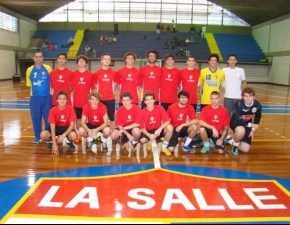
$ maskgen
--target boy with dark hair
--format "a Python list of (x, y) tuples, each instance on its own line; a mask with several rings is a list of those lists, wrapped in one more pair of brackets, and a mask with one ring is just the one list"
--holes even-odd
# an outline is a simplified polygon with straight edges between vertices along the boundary
[(73, 107), (67, 104), (68, 99), (68, 95), (65, 91), (61, 91), (56, 95), (58, 106), (53, 107), (50, 111), (49, 116), (48, 122), (51, 124), (45, 130), (41, 132), (41, 138), (48, 141), (47, 146), (47, 150), (51, 150), (54, 155), (59, 155), (58, 147), (57, 143), (63, 143), (66, 136), (69, 141), (66, 142), (70, 149), (75, 149), (73, 142), (77, 136), (76, 132), (74, 129), (76, 120), (77, 120)]
[(155, 104), (155, 95), (152, 91), (147, 91), (144, 95), (143, 100), (147, 106), (141, 111), (141, 128), (142, 134), (139, 141), (143, 144), (147, 143), (147, 148), (146, 146), (147, 151), (151, 151), (152, 147), (152, 139), (159, 139), (164, 136), (164, 139), (161, 150), (166, 156), (170, 156), (171, 154), (167, 147), (169, 143), (170, 139), (172, 135), (173, 129), (172, 125), (170, 123), (169, 118), (167, 114), (163, 107)]

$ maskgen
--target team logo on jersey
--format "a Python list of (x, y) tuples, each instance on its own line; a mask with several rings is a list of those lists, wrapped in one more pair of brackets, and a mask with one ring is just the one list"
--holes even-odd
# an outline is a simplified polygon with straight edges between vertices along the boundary
[(154, 74), (154, 72), (150, 72), (150, 75), (153, 76)]
[(154, 121), (154, 117), (150, 117), (150, 120), (153, 121)]
[(62, 75), (59, 75), (59, 76), (60, 81), (63, 77)]
[(181, 117), (179, 118), (183, 118), (183, 114), (178, 115)]
[(131, 120), (132, 119), (131, 115), (128, 115), (128, 119)]
[(82, 76), (80, 79), (81, 83), (84, 79)]
[(218, 78), (218, 76), (216, 74), (215, 77), (216, 81)]
[(104, 74), (104, 78), (107, 78), (107, 74)]
[(94, 120), (97, 120), (98, 117), (96, 116), (94, 116)]
[(44, 76), (46, 74), (45, 71), (42, 71), (42, 75)]
[(252, 110), (253, 114), (254, 113), (258, 110), (257, 109), (255, 106)]
[(171, 74), (168, 74), (168, 78), (171, 78)]
[(130, 74), (128, 74), (128, 76), (130, 79), (132, 75)]
[(193, 76), (189, 76), (189, 79), (192, 80)]
[(61, 115), (61, 116), (62, 121), (65, 117), (64, 115)]
[(218, 117), (217, 115), (214, 115), (214, 116), (215, 121)]

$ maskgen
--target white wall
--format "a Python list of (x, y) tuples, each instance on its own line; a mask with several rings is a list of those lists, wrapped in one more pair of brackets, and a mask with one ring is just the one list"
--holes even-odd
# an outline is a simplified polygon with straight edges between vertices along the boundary
[(289, 71), (290, 65), (290, 14), (283, 16), (278, 18), (253, 27), (252, 29), (252, 33), (254, 37), (258, 43), (261, 47), (264, 53), (268, 56), (272, 56), (272, 65), (269, 71), (268, 78), (268, 82), (279, 84), (290, 85), (289, 76), (290, 78), (290, 69)]
[(17, 17), (19, 20), (19, 33), (16, 33), (1, 29), (0, 30), (0, 46), (0, 60), (0, 80), (10, 78), (16, 73), (15, 62), (15, 55), (14, 50), (21, 48), (28, 48), (31, 41), (31, 31), (37, 31), (37, 22), (35, 21), (13, 12), (1, 6), (1, 10), (10, 15)]

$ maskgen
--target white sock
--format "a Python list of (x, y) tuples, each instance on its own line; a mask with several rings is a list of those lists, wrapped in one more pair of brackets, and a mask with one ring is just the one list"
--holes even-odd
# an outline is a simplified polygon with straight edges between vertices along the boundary
[(133, 140), (132, 143), (134, 145), (138, 143), (138, 141)]
[(107, 139), (102, 136), (101, 139), (102, 143), (106, 143), (107, 141)]
[(236, 143), (234, 140), (233, 145), (237, 147), (238, 147), (240, 143), (241, 142)]
[(165, 141), (163, 141), (162, 148), (166, 148), (168, 146), (169, 142)]
[(93, 140), (93, 138), (91, 137), (89, 137), (87, 138), (88, 142), (92, 142)]
[(209, 147), (209, 142), (207, 141), (202, 143), (205, 145), (203, 146)]
[(192, 139), (188, 137), (187, 137), (185, 142), (184, 145), (185, 146), (187, 146), (191, 143)]

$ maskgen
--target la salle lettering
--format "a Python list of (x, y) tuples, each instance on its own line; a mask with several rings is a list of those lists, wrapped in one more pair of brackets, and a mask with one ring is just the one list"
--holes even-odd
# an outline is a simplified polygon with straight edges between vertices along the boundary
[[(268, 188), (242, 188), (248, 198), (253, 202), (253, 205), (237, 205), (232, 198), (226, 189), (220, 188), (217, 190), (230, 210), (254, 210), (254, 205), (261, 210), (288, 209), (284, 204), (265, 204), (261, 201), (277, 199), (274, 195), (270, 195)], [(52, 186), (42, 199), (38, 205), (39, 207), (72, 208), (76, 207), (80, 203), (86, 203), (90, 209), (100, 209), (97, 187), (84, 187), (76, 196), (72, 196), (72, 200), (67, 203), (63, 202), (54, 202), (53, 199), (56, 194), (59, 190), (61, 186)], [(138, 189), (133, 189), (128, 192), (128, 197), (127, 206), (134, 210), (148, 210), (154, 207), (156, 203), (153, 196), (155, 194), (153, 190), (145, 188), (136, 188)], [(197, 207), (192, 204), (187, 196), (183, 193), (181, 189), (167, 189), (162, 205), (160, 210), (170, 211), (173, 204), (179, 204), (184, 206), (185, 210), (198, 210)], [(200, 210), (226, 210), (226, 206), (222, 204), (216, 205), (209, 205), (200, 189), (192, 189), (193, 194)], [(266, 195), (255, 195), (255, 192), (267, 192)], [(140, 205), (140, 200), (145, 203), (141, 204)]]

